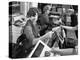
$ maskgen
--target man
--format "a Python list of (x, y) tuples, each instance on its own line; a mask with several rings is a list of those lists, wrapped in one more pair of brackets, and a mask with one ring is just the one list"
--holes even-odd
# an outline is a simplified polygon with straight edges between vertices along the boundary
[(50, 12), (51, 6), (50, 5), (46, 5), (43, 9), (43, 14), (40, 15), (39, 20), (41, 27), (40, 35), (44, 35), (47, 29), (49, 24), (50, 24), (49, 21), (49, 16), (48, 16)]
[[(78, 46), (78, 41), (77, 40), (69, 39), (65, 39), (64, 44), (62, 46), (64, 47), (60, 49), (60, 47), (57, 48), (53, 47), (51, 51), (51, 52), (56, 53), (57, 53), (63, 56), (64, 55), (74, 55), (78, 53), (77, 49), (78, 50), (77, 44)], [(77, 38), (78, 36), (78, 28), (77, 21), (77, 17), (74, 13), (73, 15), (74, 12), (75, 11), (71, 9), (70, 12), (71, 10), (71, 26), (60, 26), (63, 28), (68, 30), (72, 30), (77, 31)], [(67, 48), (67, 49), (66, 50), (66, 48)]]

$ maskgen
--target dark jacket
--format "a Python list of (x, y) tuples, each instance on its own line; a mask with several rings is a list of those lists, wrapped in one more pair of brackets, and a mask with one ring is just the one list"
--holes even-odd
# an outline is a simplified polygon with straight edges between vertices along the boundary
[(25, 39), (23, 43), (24, 45), (27, 49), (33, 46), (32, 42), (33, 44), (33, 39), (37, 37), (38, 37), (38, 33), (37, 29), (33, 24), (31, 21), (32, 20), (28, 20), (25, 26), (24, 25), (23, 33), (26, 37), (26, 42)]

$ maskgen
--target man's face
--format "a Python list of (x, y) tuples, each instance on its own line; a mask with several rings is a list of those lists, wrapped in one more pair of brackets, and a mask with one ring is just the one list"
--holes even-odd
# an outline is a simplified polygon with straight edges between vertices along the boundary
[(69, 15), (74, 14), (74, 11), (68, 11), (67, 14)]
[(57, 18), (53, 19), (53, 23), (56, 24), (60, 25), (59, 24), (63, 22), (59, 19), (55, 19)]
[(50, 13), (51, 7), (52, 6), (48, 6), (48, 8), (46, 12), (48, 15)]
[(36, 23), (36, 22), (38, 18), (38, 14), (36, 12), (36, 15), (31, 17), (32, 21)]
[(50, 10), (49, 10), (46, 11), (48, 15), (50, 12)]
[(36, 13), (35, 18), (35, 20), (36, 22), (38, 18), (38, 14)]

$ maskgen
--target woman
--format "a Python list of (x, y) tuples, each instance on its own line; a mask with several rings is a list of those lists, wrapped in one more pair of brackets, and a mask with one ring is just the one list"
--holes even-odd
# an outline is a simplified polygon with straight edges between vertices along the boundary
[(42, 36), (39, 35), (36, 21), (37, 21), (38, 16), (38, 12), (37, 8), (30, 8), (27, 14), (27, 16), (29, 19), (26, 23), (23, 29), (23, 33), (22, 36), (21, 41), (17, 41), (17, 43), (23, 42), (22, 43), (24, 50), (27, 50), (28, 53), (25, 54), (29, 54), (32, 50), (36, 43), (40, 40), (44, 41), (46, 38), (51, 38), (52, 34), (52, 32), (49, 32)]

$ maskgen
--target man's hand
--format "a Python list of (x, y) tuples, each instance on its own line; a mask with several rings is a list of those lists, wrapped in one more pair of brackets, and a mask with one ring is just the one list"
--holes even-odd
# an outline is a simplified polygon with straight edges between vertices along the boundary
[(46, 33), (48, 38), (52, 38), (52, 34), (55, 32), (51, 31), (48, 31), (50, 32)]

